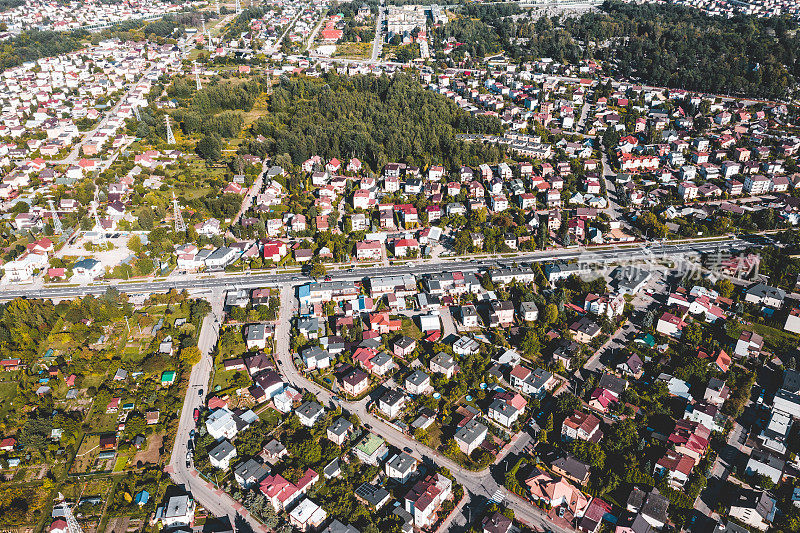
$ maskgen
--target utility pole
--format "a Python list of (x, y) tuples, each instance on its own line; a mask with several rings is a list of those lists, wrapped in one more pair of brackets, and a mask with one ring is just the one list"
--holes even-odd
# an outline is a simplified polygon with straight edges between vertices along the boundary
[(202, 89), (199, 70), (196, 60), (192, 62), (193, 66), (193, 69), (195, 74), (196, 86), (196, 90), (199, 91)]
[(51, 216), (53, 224), (55, 234), (63, 234), (63, 228), (61, 222), (55, 209), (54, 204), (52, 198), (48, 201), (51, 212)]
[(173, 200), (174, 218), (175, 232), (182, 232), (186, 231), (186, 226), (182, 216), (181, 210), (175, 194), (173, 190)]
[(175, 144), (175, 140), (173, 132), (171, 126), (170, 121), (170, 117), (167, 113), (165, 116), (166, 127), (167, 133), (167, 144)]

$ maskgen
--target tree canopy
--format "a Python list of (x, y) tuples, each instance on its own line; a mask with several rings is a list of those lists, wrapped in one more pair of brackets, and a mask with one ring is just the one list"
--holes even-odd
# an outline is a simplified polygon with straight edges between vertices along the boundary
[(266, 138), (265, 147), (268, 153), (289, 154), (296, 165), (316, 154), (326, 158), (357, 157), (375, 170), (392, 161), (404, 161), (421, 165), (444, 163), (452, 167), (470, 163), (477, 164), (486, 160), (485, 148), (481, 145), (468, 145), (455, 138), (456, 133), (499, 133), (502, 126), (496, 117), (470, 115), (442, 96), (429, 91), (409, 76), (400, 74), (391, 79), (387, 77), (356, 76), (344, 78), (330, 72), (324, 79), (283, 77), (271, 96), (268, 114), (258, 119), (252, 127), (253, 133)]

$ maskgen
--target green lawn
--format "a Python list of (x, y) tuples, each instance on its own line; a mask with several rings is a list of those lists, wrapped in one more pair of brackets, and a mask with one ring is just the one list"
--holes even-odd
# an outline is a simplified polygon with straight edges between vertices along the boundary
[(120, 472), (124, 470), (129, 460), (128, 456), (118, 456), (115, 461), (114, 467), (113, 468), (113, 472)]
[(762, 336), (766, 344), (772, 349), (785, 350), (794, 350), (800, 343), (800, 337), (789, 332), (768, 326), (763, 324), (754, 323), (744, 328), (749, 329)]
[(403, 317), (402, 319), (401, 334), (414, 339), (419, 340), (423, 337), (422, 333), (416, 325), (413, 320), (409, 318)]
[[(7, 381), (5, 382), (0, 382), (0, 422), (5, 421), (5, 419), (12, 407), (12, 401), (17, 397), (17, 381)], [(11, 377), (11, 375), (16, 373), (5, 373), (4, 378)]]

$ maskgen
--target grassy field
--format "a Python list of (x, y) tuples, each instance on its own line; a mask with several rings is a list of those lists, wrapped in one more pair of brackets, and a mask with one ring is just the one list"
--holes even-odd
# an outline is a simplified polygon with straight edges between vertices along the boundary
[(355, 59), (365, 59), (371, 56), (372, 43), (363, 43), (347, 42), (338, 44), (332, 57), (337, 57)]
[(744, 328), (753, 331), (763, 337), (766, 345), (773, 350), (791, 350), (797, 347), (800, 342), (800, 337), (787, 331), (778, 329), (763, 324), (754, 323)]
[[(6, 381), (4, 382), (0, 382), (0, 422), (4, 421), (9, 412), (12, 407), (12, 401), (15, 397), (17, 392), (17, 381)], [(13, 373), (4, 373), (8, 375)], [(4, 377), (12, 377), (8, 376), (4, 375)]]
[(422, 333), (411, 318), (402, 318), (401, 334), (414, 339), (419, 340), (423, 337)]
[(243, 113), (244, 125), (243, 129), (247, 129), (258, 118), (267, 114), (268, 110), (268, 97), (266, 94), (262, 94), (257, 98), (253, 107), (250, 111)]
[(100, 435), (86, 435), (81, 444), (72, 467), (72, 473), (78, 474), (90, 472), (94, 470), (94, 464), (99, 452), (99, 447)]

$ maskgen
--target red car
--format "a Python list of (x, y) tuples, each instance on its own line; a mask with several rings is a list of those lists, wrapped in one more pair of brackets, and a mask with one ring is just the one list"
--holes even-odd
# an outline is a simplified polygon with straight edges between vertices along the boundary
[(193, 414), (194, 420), (196, 425), (198, 423), (199, 419), (200, 412), (199, 408), (195, 408)]

